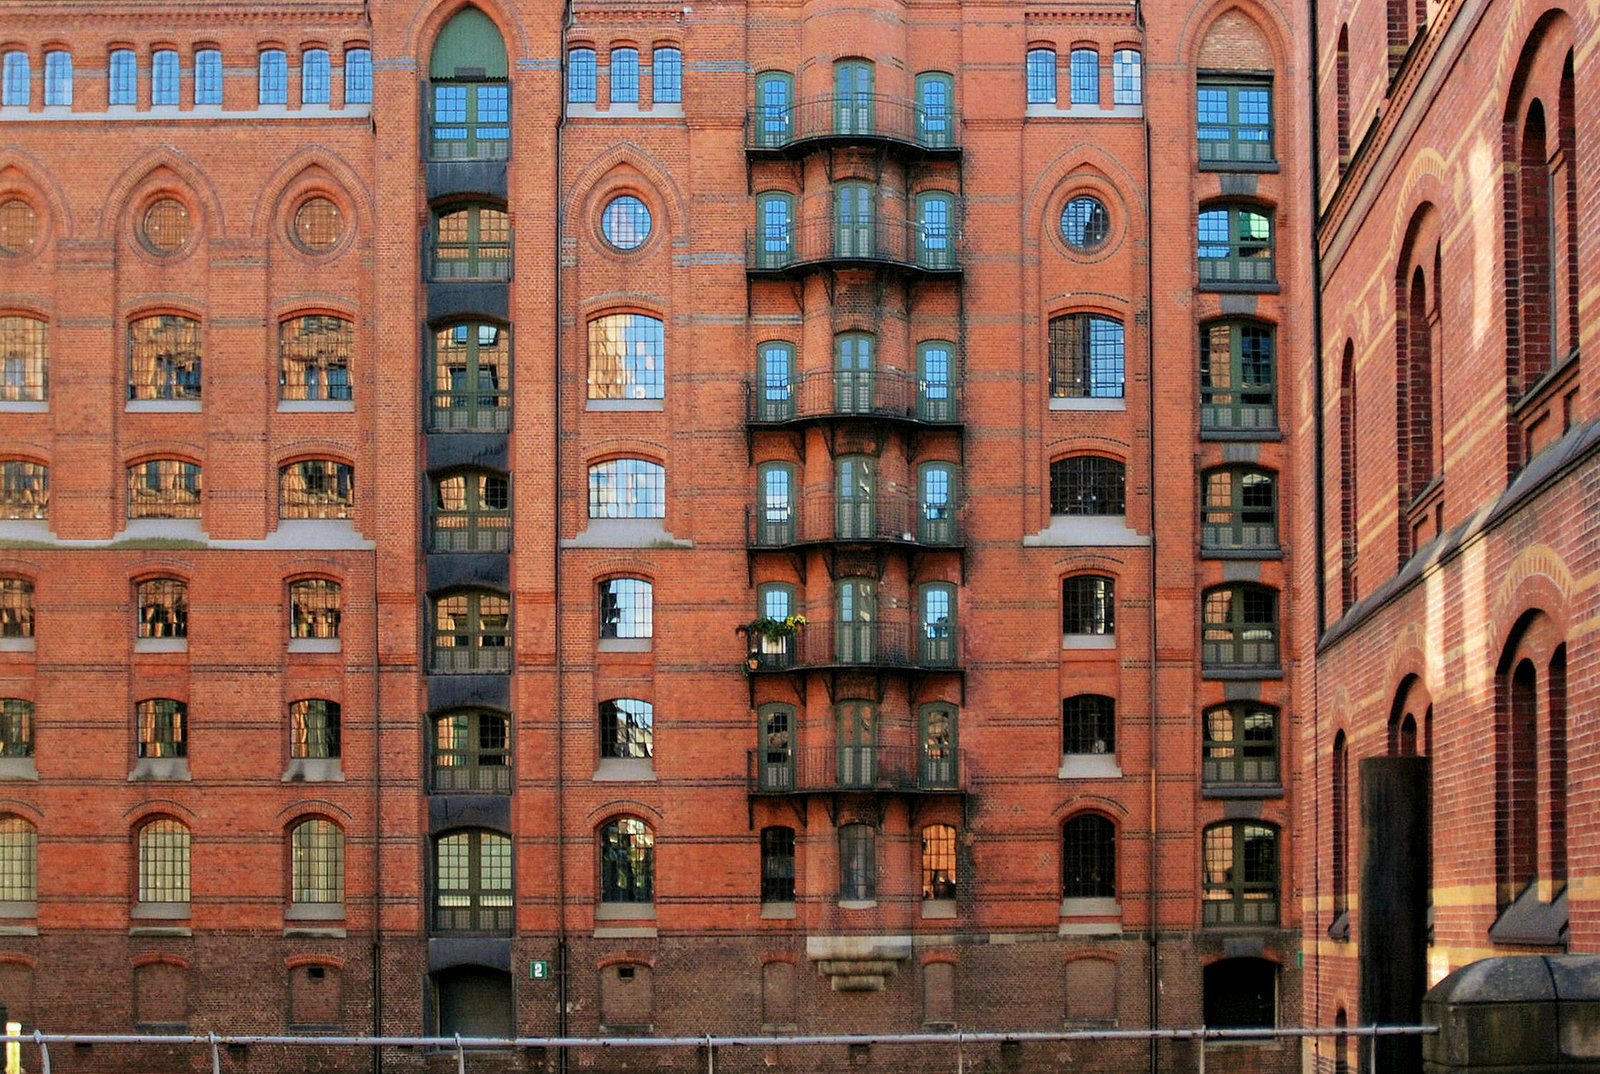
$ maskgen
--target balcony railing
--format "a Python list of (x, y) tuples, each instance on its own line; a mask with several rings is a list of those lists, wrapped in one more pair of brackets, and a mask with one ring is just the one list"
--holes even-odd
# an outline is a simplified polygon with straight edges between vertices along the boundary
[[(1252, 756), (1245, 752), (1249, 747), (1226, 747), (1240, 756), (1207, 756), (1203, 758), (1202, 783), (1207, 786), (1252, 785), (1277, 785), (1280, 779), (1276, 749), (1264, 751), (1266, 755)], [(1209, 747), (1207, 752), (1220, 752)]]
[(789, 750), (757, 749), (748, 751), (747, 781), (750, 794), (793, 794), (823, 792), (864, 792), (887, 791), (935, 793), (959, 793), (967, 788), (965, 751), (945, 746), (929, 747), (846, 745)]
[(778, 548), (807, 543), (884, 541), (934, 546), (959, 545), (958, 506), (955, 502), (921, 504), (908, 493), (881, 493), (868, 499), (839, 499), (830, 493), (802, 496), (800, 502), (786, 505), (758, 501), (748, 509), (747, 542), (753, 548)]
[(1208, 891), (1203, 898), (1203, 922), (1206, 926), (1229, 927), (1277, 926), (1279, 918), (1278, 897), (1276, 890), (1250, 891), (1240, 895), (1221, 892)]
[(445, 645), (434, 643), (430, 671), (444, 673), (468, 672), (483, 673), (507, 673), (511, 667), (511, 649), (504, 644), (494, 645), (463, 644), (459, 645)]
[(1254, 627), (1239, 629), (1208, 624), (1204, 627), (1202, 639), (1202, 665), (1204, 670), (1276, 670), (1280, 667), (1277, 627)]
[(776, 424), (798, 419), (846, 416), (901, 419), (931, 424), (953, 424), (959, 421), (959, 401), (955, 385), (947, 381), (922, 379), (907, 371), (887, 368), (856, 371), (832, 370), (811, 371), (789, 380), (758, 380), (748, 386), (747, 421), (752, 424)]
[(916, 219), (875, 219), (847, 224), (832, 217), (817, 217), (780, 226), (767, 226), (746, 232), (746, 268), (751, 274), (780, 274), (811, 266), (842, 263), (847, 264), (871, 263), (936, 275), (954, 275), (961, 270), (962, 236), (954, 224), (928, 224)]
[(436, 793), (487, 794), (502, 795), (511, 793), (511, 771), (506, 754), (493, 754), (478, 758), (477, 763), (472, 763), (455, 754), (435, 756), (432, 767), (432, 790)]
[(852, 622), (814, 623), (799, 634), (778, 639), (753, 638), (746, 665), (751, 672), (780, 671), (812, 667), (862, 666), (932, 669), (956, 669), (959, 664), (959, 629), (951, 623), (909, 623), (903, 622)]
[(881, 94), (825, 95), (782, 106), (759, 106), (746, 113), (746, 149), (755, 152), (779, 152), (803, 149), (806, 143), (821, 141), (861, 142), (879, 140), (936, 153), (959, 152), (959, 119), (952, 108), (930, 108), (910, 99)]

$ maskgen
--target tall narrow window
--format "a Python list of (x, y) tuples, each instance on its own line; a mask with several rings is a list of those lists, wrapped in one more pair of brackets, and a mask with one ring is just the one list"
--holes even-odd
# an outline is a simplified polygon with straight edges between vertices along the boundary
[(587, 47), (571, 48), (567, 54), (567, 102), (572, 103), (592, 103), (596, 102), (597, 80), (597, 67), (595, 50)]
[(108, 103), (113, 106), (124, 105), (130, 106), (137, 103), (137, 57), (132, 49), (115, 49), (110, 53), (108, 67)]
[[(801, 639), (798, 635), (780, 633), (775, 636), (759, 634), (748, 638), (750, 654), (758, 660), (758, 667), (780, 668), (793, 666), (797, 658)], [(799, 610), (794, 587), (785, 584), (767, 583), (757, 587), (757, 617), (782, 623)]]
[(31, 581), (22, 578), (0, 576), (0, 638), (32, 638), (34, 631), (34, 587)]
[(1203, 838), (1202, 907), (1205, 926), (1275, 926), (1278, 921), (1278, 861), (1277, 828), (1257, 822), (1231, 821), (1206, 827)]
[(793, 196), (785, 193), (764, 192), (757, 195), (757, 232), (753, 250), (755, 267), (761, 269), (779, 269), (793, 261), (796, 255), (793, 227)]
[(877, 634), (877, 587), (875, 582), (867, 579), (843, 579), (839, 584), (836, 597), (836, 657), (842, 663), (871, 663), (874, 659)]
[[(1397, 426), (1400, 496), (1400, 509), (1405, 513), (1412, 505), (1412, 501), (1427, 488), (1437, 471), (1435, 456), (1433, 341), (1434, 320), (1431, 313), (1428, 282), (1422, 266), (1417, 265), (1407, 281), (1403, 276), (1397, 283), (1398, 313), (1396, 331), (1398, 398)], [(1416, 551), (1409, 532), (1402, 532), (1402, 551)]]
[(0, 698), (0, 757), (28, 758), (34, 755), (33, 724), (34, 707), (32, 702), (18, 698)]
[(434, 331), (434, 382), (432, 395), (431, 422), (433, 431), (495, 432), (508, 430), (510, 423), (510, 342), (508, 329), (498, 325), (464, 322)]
[(601, 903), (650, 903), (654, 901), (654, 833), (644, 821), (631, 817), (621, 817), (606, 824), (600, 831)]
[(766, 422), (784, 421), (795, 415), (794, 346), (786, 341), (767, 341), (759, 346), (759, 379), (756, 402), (756, 420)]
[(772, 547), (790, 544), (797, 538), (795, 492), (797, 481), (795, 467), (785, 463), (767, 463), (758, 468), (758, 501), (755, 507), (756, 521), (755, 543), (761, 546)]
[(1340, 512), (1341, 613), (1360, 599), (1357, 569), (1359, 546), (1356, 522), (1358, 513), (1357, 484), (1359, 460), (1356, 441), (1357, 389), (1355, 373), (1353, 342), (1347, 339), (1341, 364), (1339, 405), (1338, 448)]
[[(1548, 669), (1548, 726), (1549, 755), (1546, 793), (1548, 802), (1548, 877), (1554, 890), (1559, 891), (1566, 887), (1568, 879), (1568, 759), (1569, 749), (1566, 645), (1562, 644), (1553, 653)], [(1427, 718), (1431, 728), (1431, 707)]]
[(335, 822), (321, 818), (310, 818), (296, 824), (290, 831), (291, 873), (290, 901), (296, 904), (341, 904), (344, 900), (344, 832)]
[(432, 550), (436, 552), (506, 552), (510, 545), (509, 478), (504, 475), (475, 470), (456, 472), (434, 480), (432, 520)]
[(438, 672), (504, 673), (510, 670), (511, 658), (509, 631), (510, 600), (504, 596), (485, 590), (466, 590), (435, 599), (432, 668)]
[(172, 315), (156, 315), (132, 320), (128, 328), (129, 398), (133, 400), (199, 400), (202, 388), (202, 363), (199, 321), (187, 317)]
[(0, 401), (43, 401), (48, 396), (48, 366), (47, 327), (44, 321), (28, 317), (10, 315), (0, 317)]
[(435, 279), (508, 279), (511, 271), (511, 233), (508, 214), (502, 207), (480, 204), (470, 204), (441, 211), (436, 215), (433, 242), (433, 275)]
[(599, 586), (599, 635), (601, 639), (647, 639), (653, 636), (653, 585), (646, 580), (632, 577), (620, 577), (602, 581)]
[(878, 460), (870, 456), (860, 455), (847, 455), (836, 461), (836, 515), (835, 536), (841, 539), (854, 540), (870, 539), (882, 535), (878, 526), (879, 508), (877, 489)]
[(872, 413), (876, 396), (876, 375), (874, 369), (874, 337), (863, 333), (844, 333), (835, 338), (834, 400), (836, 413)]
[(37, 831), (29, 822), (17, 816), (0, 817), (0, 902), (27, 903), (34, 902), (37, 897)]
[(834, 237), (834, 256), (843, 259), (869, 259), (875, 256), (877, 249), (875, 219), (875, 201), (877, 189), (873, 184), (851, 181), (837, 184), (833, 190), (835, 232)]
[(1100, 85), (1099, 53), (1091, 48), (1074, 48), (1070, 56), (1070, 99), (1072, 104), (1098, 104), (1100, 100)]
[(223, 101), (223, 74), (221, 52), (213, 48), (201, 48), (194, 53), (194, 104), (199, 105), (220, 105)]
[(1076, 575), (1062, 581), (1062, 634), (1067, 635), (1095, 635), (1107, 636), (1115, 634), (1115, 584), (1113, 578), (1097, 575)]
[(1099, 814), (1085, 813), (1068, 820), (1062, 828), (1063, 899), (1095, 898), (1099, 899), (1116, 898), (1115, 857), (1115, 826), (1110, 819)]
[(918, 418), (923, 421), (940, 423), (955, 421), (955, 406), (953, 377), (953, 358), (954, 344), (940, 340), (918, 344)]
[(432, 160), (506, 160), (510, 156), (509, 67), (504, 42), (495, 23), (479, 8), (468, 6), (461, 8), (445, 25), (433, 45), (428, 64), (431, 106), (429, 152)]
[(331, 96), (331, 70), (329, 54), (326, 49), (315, 48), (306, 50), (302, 55), (301, 92), (303, 104), (328, 104)]
[(1121, 398), (1124, 393), (1124, 328), (1121, 321), (1103, 316), (1079, 313), (1052, 318), (1049, 324), (1049, 361), (1050, 393), (1053, 398)]
[(0, 519), (29, 520), (40, 520), (49, 518), (49, 468), (42, 464), (24, 460), (8, 459), (0, 461)]
[(354, 341), (353, 323), (347, 319), (332, 315), (312, 314), (291, 318), (281, 323), (279, 329), (280, 399), (303, 401), (348, 401), (352, 399), (350, 364)]
[(834, 134), (871, 134), (874, 130), (875, 120), (874, 65), (868, 60), (842, 60), (834, 63)]
[(469, 709), (449, 713), (436, 719), (433, 726), (431, 790), (435, 793), (477, 793), (506, 794), (511, 792), (511, 755), (509, 747), (509, 721), (502, 715), (476, 709)]
[(679, 48), (663, 46), (655, 48), (652, 55), (652, 99), (654, 104), (676, 104), (682, 101), (682, 54)]
[(513, 919), (512, 854), (511, 840), (503, 834), (478, 828), (445, 834), (435, 841), (434, 909), (433, 931), (441, 933), (495, 935), (510, 934)]
[(288, 464), (280, 469), (280, 494), (279, 517), (285, 519), (353, 519), (353, 469), (349, 464), (329, 459), (309, 459)]
[(769, 703), (758, 710), (758, 743), (756, 754), (758, 789), (769, 792), (787, 792), (795, 789), (795, 755), (794, 742), (796, 713), (793, 706)]
[(839, 898), (841, 902), (863, 902), (876, 900), (875, 832), (868, 824), (850, 823), (841, 826), (838, 831), (840, 883)]
[(280, 49), (266, 49), (259, 54), (258, 65), (258, 103), (262, 105), (281, 105), (287, 103), (288, 89), (288, 68), (286, 53)]
[(1270, 82), (1233, 82), (1202, 80), (1197, 87), (1197, 132), (1199, 144), (1199, 158), (1202, 165), (1265, 164), (1274, 161), (1272, 114), (1272, 88)]
[(352, 48), (345, 51), (344, 66), (344, 100), (346, 104), (371, 103), (373, 96), (373, 74), (371, 52), (368, 48)]
[(599, 708), (599, 750), (601, 758), (629, 760), (649, 760), (653, 755), (653, 704), (637, 699), (621, 698), (601, 702)]
[(1350, 886), (1348, 869), (1350, 840), (1349, 793), (1349, 760), (1347, 738), (1342, 730), (1335, 735), (1331, 771), (1332, 794), (1331, 809), (1331, 837), (1333, 913), (1337, 916), (1348, 911)]
[(919, 665), (926, 667), (954, 667), (957, 662), (956, 640), (958, 635), (956, 590), (954, 586), (946, 583), (934, 583), (922, 586), (919, 592), (919, 630), (917, 658)]
[(955, 898), (957, 889), (956, 830), (952, 825), (936, 824), (925, 827), (921, 834), (922, 853), (921, 858), (922, 899), (926, 900), (947, 900)]
[(590, 399), (662, 399), (664, 395), (664, 325), (660, 318), (642, 314), (624, 313), (597, 317), (589, 321), (589, 372), (588, 395)]
[(777, 147), (786, 144), (792, 137), (793, 76), (786, 72), (767, 71), (756, 75), (755, 92), (756, 100), (754, 142), (759, 147)]
[(137, 757), (142, 758), (181, 758), (187, 756), (187, 708), (185, 703), (170, 698), (157, 698), (140, 701), (136, 705)]
[(955, 705), (947, 702), (933, 702), (919, 707), (920, 740), (919, 777), (918, 786), (925, 790), (958, 788), (960, 769), (958, 752), (959, 712)]
[(28, 107), (31, 97), (31, 73), (29, 56), (25, 51), (11, 50), (0, 57), (0, 106), (13, 107)]
[(1026, 63), (1027, 104), (1055, 104), (1057, 97), (1057, 58), (1053, 48), (1031, 48), (1027, 54)]
[(1337, 45), (1335, 68), (1335, 105), (1337, 150), (1339, 172), (1342, 176), (1351, 156), (1350, 133), (1350, 103), (1349, 46), (1348, 25), (1341, 25)]
[(945, 192), (927, 192), (917, 196), (918, 228), (917, 264), (923, 268), (935, 271), (955, 268), (955, 203), (952, 195)]
[(136, 636), (142, 639), (187, 638), (187, 585), (182, 579), (163, 577), (140, 581), (135, 588), (138, 617)]
[(610, 84), (609, 89), (611, 104), (628, 103), (637, 103), (639, 98), (639, 54), (635, 47), (612, 48), (610, 55)]
[(666, 513), (665, 492), (665, 469), (660, 464), (637, 458), (621, 458), (598, 463), (589, 468), (589, 518), (595, 519), (642, 518), (664, 518)]
[(177, 51), (166, 49), (154, 51), (152, 56), (151, 79), (151, 106), (176, 106), (179, 102), (179, 59)]
[(761, 902), (766, 903), (793, 903), (795, 893), (795, 833), (793, 827), (765, 827), (761, 833)]
[(934, 149), (950, 147), (955, 141), (953, 106), (954, 82), (952, 76), (942, 73), (924, 73), (916, 76), (918, 138), (919, 144)]
[(73, 103), (73, 78), (71, 53), (64, 50), (52, 50), (45, 53), (44, 104), (48, 107), (70, 107)]
[(175, 459), (153, 459), (128, 467), (128, 515), (129, 519), (148, 518), (199, 518), (201, 514), (201, 469), (197, 464)]
[(1113, 103), (1117, 105), (1138, 105), (1142, 103), (1142, 55), (1137, 49), (1118, 49), (1113, 54), (1112, 74), (1113, 86)]
[(291, 702), (289, 706), (290, 726), (290, 754), (291, 758), (334, 759), (341, 757), (340, 704), (326, 699), (305, 699)]
[(190, 899), (190, 831), (179, 821), (168, 818), (158, 818), (144, 825), (138, 832), (138, 899), (140, 903), (188, 903)]
[(341, 587), (338, 582), (317, 578), (297, 580), (290, 585), (290, 637), (296, 639), (338, 639), (340, 631), (341, 609)]
[(1274, 333), (1271, 325), (1250, 321), (1225, 321), (1203, 325), (1200, 329), (1200, 361), (1201, 429), (1221, 432), (1241, 430), (1272, 430), (1277, 428), (1275, 401), (1276, 362)]
[(1524, 657), (1508, 672), (1502, 672), (1497, 683), (1496, 790), (1495, 815), (1497, 863), (1497, 903), (1503, 908), (1517, 899), (1538, 873), (1539, 728), (1537, 674), (1533, 661)]
[(918, 526), (916, 538), (920, 544), (949, 544), (956, 541), (956, 471), (953, 463), (931, 462), (921, 466), (918, 471)]

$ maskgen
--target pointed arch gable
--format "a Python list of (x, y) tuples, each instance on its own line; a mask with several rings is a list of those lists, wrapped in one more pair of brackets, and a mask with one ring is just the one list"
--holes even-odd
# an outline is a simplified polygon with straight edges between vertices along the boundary
[(671, 171), (663, 166), (653, 155), (636, 143), (624, 141), (591, 159), (574, 177), (566, 203), (562, 207), (563, 218), (570, 229), (583, 217), (579, 209), (591, 204), (596, 192), (614, 172), (623, 167), (633, 168), (657, 193), (667, 216), (664, 226), (668, 236), (677, 241), (687, 234), (687, 199)]
[(1231, 12), (1235, 12), (1247, 19), (1262, 33), (1274, 60), (1274, 74), (1287, 79), (1293, 74), (1289, 60), (1294, 54), (1293, 39), (1289, 29), (1293, 21), (1279, 0), (1213, 0), (1212, 4), (1193, 7), (1176, 38), (1175, 61), (1197, 67), (1201, 49), (1209, 33), (1219, 20)]
[(111, 184), (105, 199), (105, 209), (98, 221), (97, 238), (112, 239), (125, 222), (131, 206), (141, 191), (164, 184), (184, 188), (199, 202), (205, 218), (205, 231), (212, 236), (227, 234), (227, 224), (220, 193), (200, 166), (170, 146), (163, 146), (152, 150), (131, 163)]
[(300, 185), (319, 182), (337, 187), (356, 211), (357, 218), (353, 224), (358, 235), (372, 235), (375, 225), (375, 214), (370, 187), (357, 170), (334, 151), (317, 142), (302, 147), (283, 162), (261, 185), (250, 211), (249, 226), (251, 238), (260, 239), (269, 233), (284, 201)]
[(465, 9), (472, 8), (478, 10), (493, 24), (506, 48), (508, 73), (514, 75), (519, 63), (517, 57), (529, 55), (532, 50), (529, 32), (513, 6), (509, 9), (491, 0), (436, 0), (434, 4), (421, 6), (403, 31), (398, 54), (413, 58), (416, 70), (425, 78), (428, 72), (428, 60), (447, 24)]
[(49, 229), (58, 239), (76, 234), (69, 203), (64, 192), (55, 180), (52, 170), (17, 146), (0, 147), (0, 192), (9, 191), (26, 192), (34, 194), (53, 218)]

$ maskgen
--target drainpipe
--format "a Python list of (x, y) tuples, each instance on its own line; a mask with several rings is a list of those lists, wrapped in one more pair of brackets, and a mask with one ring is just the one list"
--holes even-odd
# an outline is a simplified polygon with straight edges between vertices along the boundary
[[(560, 490), (563, 461), (560, 408), (564, 352), (562, 248), (565, 221), (564, 148), (567, 61), (566, 36), (574, 21), (572, 0), (565, 0), (561, 25), (560, 58), (560, 81), (557, 89), (558, 111), (554, 131), (555, 185), (553, 264), (554, 340), (550, 383), (556, 387), (553, 456), (556, 501), (555, 532), (552, 544), (552, 580), (555, 596), (553, 613), (555, 735), (556, 739), (555, 796), (557, 919), (556, 968), (557, 1002), (557, 1034), (562, 1037), (568, 1036), (569, 980), (569, 957), (567, 927), (567, 885), (565, 861), (566, 808), (563, 678), (560, 651), (563, 637), (562, 562), (559, 541), (561, 523)], [(567, 1074), (570, 1065), (567, 1047), (558, 1048), (558, 1074)]]
[[(1156, 498), (1155, 491), (1157, 455), (1155, 443), (1155, 293), (1152, 203), (1153, 177), (1150, 122), (1147, 109), (1142, 105), (1142, 131), (1144, 155), (1144, 209), (1146, 229), (1146, 323), (1148, 458), (1149, 487), (1148, 614), (1149, 647), (1148, 706), (1150, 725), (1149, 820), (1147, 901), (1149, 918), (1148, 935), (1148, 996), (1149, 1024), (1153, 1030), (1159, 1023), (1160, 986), (1159, 913), (1158, 777), (1160, 764), (1159, 735), (1157, 727), (1158, 691), (1158, 633), (1160, 624), (1157, 605), (1158, 577)], [(1152, 1036), (1149, 1043), (1149, 1067), (1151, 1074), (1160, 1074), (1158, 1041)], [(1135, 23), (1141, 42), (1145, 42), (1145, 25), (1141, 0), (1134, 0)]]

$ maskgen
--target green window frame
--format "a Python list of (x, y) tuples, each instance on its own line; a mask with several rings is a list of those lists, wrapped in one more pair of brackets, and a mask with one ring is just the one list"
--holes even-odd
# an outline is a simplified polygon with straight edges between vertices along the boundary
[(876, 187), (870, 183), (852, 180), (835, 184), (832, 190), (834, 217), (834, 257), (841, 259), (871, 259), (877, 254), (876, 220), (877, 216)]
[(953, 667), (957, 664), (958, 616), (958, 595), (956, 585), (941, 582), (925, 584), (918, 589), (918, 665), (925, 667)]
[(1222, 204), (1203, 207), (1198, 215), (1197, 232), (1197, 250), (1199, 281), (1202, 287), (1225, 287), (1251, 289), (1274, 286), (1276, 281), (1274, 222), (1271, 210), (1255, 205)]
[(938, 271), (955, 268), (957, 220), (955, 195), (944, 191), (929, 191), (916, 196), (917, 226), (917, 263), (921, 268)]
[(601, 873), (601, 903), (648, 904), (654, 902), (654, 831), (641, 819), (625, 816), (610, 821), (600, 829), (599, 838)]
[(0, 519), (25, 520), (43, 520), (49, 518), (49, 467), (43, 464), (21, 459), (0, 459)]
[(434, 849), (434, 894), (433, 933), (448, 934), (510, 935), (513, 925), (513, 857), (511, 841), (505, 834), (482, 829), (465, 829), (444, 834), (436, 839)]
[(1224, 166), (1231, 164), (1270, 165), (1275, 159), (1272, 114), (1272, 84), (1270, 79), (1232, 80), (1203, 77), (1197, 83), (1197, 138), (1201, 165)]
[[(796, 763), (795, 750), (797, 727), (797, 711), (795, 706), (782, 703), (765, 703), (758, 708), (757, 785), (762, 791), (783, 792), (796, 790)], [(774, 641), (788, 641), (785, 637)]]
[(796, 403), (795, 362), (795, 346), (788, 341), (768, 340), (758, 345), (759, 370), (755, 404), (755, 418), (761, 422), (777, 422), (787, 420), (795, 416)]
[(431, 747), (431, 789), (433, 793), (509, 794), (511, 790), (512, 762), (510, 747), (510, 722), (504, 714), (478, 709), (460, 709), (434, 717)]
[(465, 6), (446, 23), (435, 42), (429, 60), (429, 123), (428, 154), (430, 160), (507, 160), (510, 154), (509, 67), (503, 38), (493, 21), (480, 8)]
[(869, 135), (875, 132), (875, 72), (873, 62), (863, 59), (845, 59), (834, 62), (834, 133), (842, 135)]
[[(799, 635), (772, 637), (752, 637), (748, 639), (751, 654), (757, 661), (757, 667), (767, 669), (792, 667), (798, 659)], [(781, 621), (796, 613), (799, 607), (797, 590), (793, 586), (782, 583), (763, 583), (757, 587), (757, 616)]]
[(917, 473), (918, 515), (917, 541), (921, 544), (946, 545), (954, 543), (956, 539), (956, 514), (959, 492), (957, 465), (952, 462), (937, 460), (919, 465)]
[(954, 123), (954, 81), (951, 75), (941, 72), (925, 72), (917, 75), (915, 81), (917, 124), (917, 143), (925, 148), (936, 149), (947, 148), (955, 144)]
[(842, 455), (835, 461), (835, 536), (842, 540), (868, 540), (879, 536), (878, 459), (870, 455)]
[(1276, 786), (1280, 784), (1278, 721), (1279, 715), (1277, 708), (1254, 701), (1239, 701), (1207, 708), (1203, 713), (1202, 786), (1253, 785)]
[(792, 263), (796, 258), (794, 199), (792, 195), (781, 192), (762, 192), (756, 196), (757, 230), (753, 251), (755, 268), (764, 269), (778, 269)]
[(1278, 591), (1263, 585), (1237, 583), (1206, 589), (1202, 601), (1202, 668), (1209, 670), (1246, 669), (1253, 670), (1276, 670), (1279, 666), (1279, 639), (1280, 635)]
[(947, 423), (955, 420), (954, 378), (955, 366), (955, 344), (946, 340), (929, 340), (917, 345), (918, 376), (917, 417), (924, 422)]
[(766, 547), (778, 547), (794, 543), (797, 537), (798, 499), (799, 486), (797, 469), (792, 463), (768, 462), (757, 467), (757, 501), (754, 506), (755, 518), (755, 544)]
[(510, 629), (510, 601), (505, 595), (487, 590), (458, 590), (434, 598), (431, 671), (438, 672), (506, 673), (511, 667)]
[(868, 414), (873, 411), (876, 397), (875, 338), (867, 333), (850, 332), (837, 335), (834, 342), (835, 360), (834, 376), (835, 386), (835, 411), (841, 414)]
[(1211, 825), (1204, 829), (1202, 883), (1203, 924), (1208, 927), (1276, 927), (1279, 919), (1279, 899), (1278, 828), (1261, 822), (1236, 820)]
[(311, 817), (297, 823), (290, 831), (291, 881), (290, 902), (296, 904), (338, 905), (344, 903), (345, 887), (345, 842), (343, 829), (331, 820), (319, 817)]
[(432, 478), (431, 551), (439, 553), (454, 552), (508, 552), (510, 547), (511, 519), (509, 508), (509, 475), (474, 469), (454, 471)]
[(760, 148), (776, 148), (788, 144), (793, 138), (794, 79), (792, 73), (777, 71), (765, 71), (755, 75), (754, 145)]
[(485, 322), (465, 322), (434, 329), (433, 334), (433, 388), (430, 413), (431, 431), (506, 432), (510, 426), (511, 339), (509, 327)]
[(872, 664), (877, 656), (878, 628), (877, 618), (878, 602), (877, 583), (871, 579), (853, 577), (840, 579), (836, 586), (835, 618), (836, 638), (835, 658), (839, 664)]
[(1200, 391), (1200, 426), (1202, 430), (1219, 432), (1268, 431), (1277, 429), (1275, 332), (1271, 323), (1235, 319), (1207, 323), (1200, 327), (1199, 359)]
[(433, 222), (432, 274), (434, 279), (478, 279), (505, 280), (511, 277), (511, 231), (508, 212), (502, 207), (479, 202), (439, 209), (435, 212)]
[(959, 710), (955, 704), (943, 701), (925, 703), (918, 709), (919, 737), (919, 786), (924, 789), (953, 789), (959, 785)]
[(1276, 473), (1262, 468), (1232, 466), (1210, 469), (1202, 473), (1201, 548), (1219, 551), (1271, 550), (1278, 548)]

